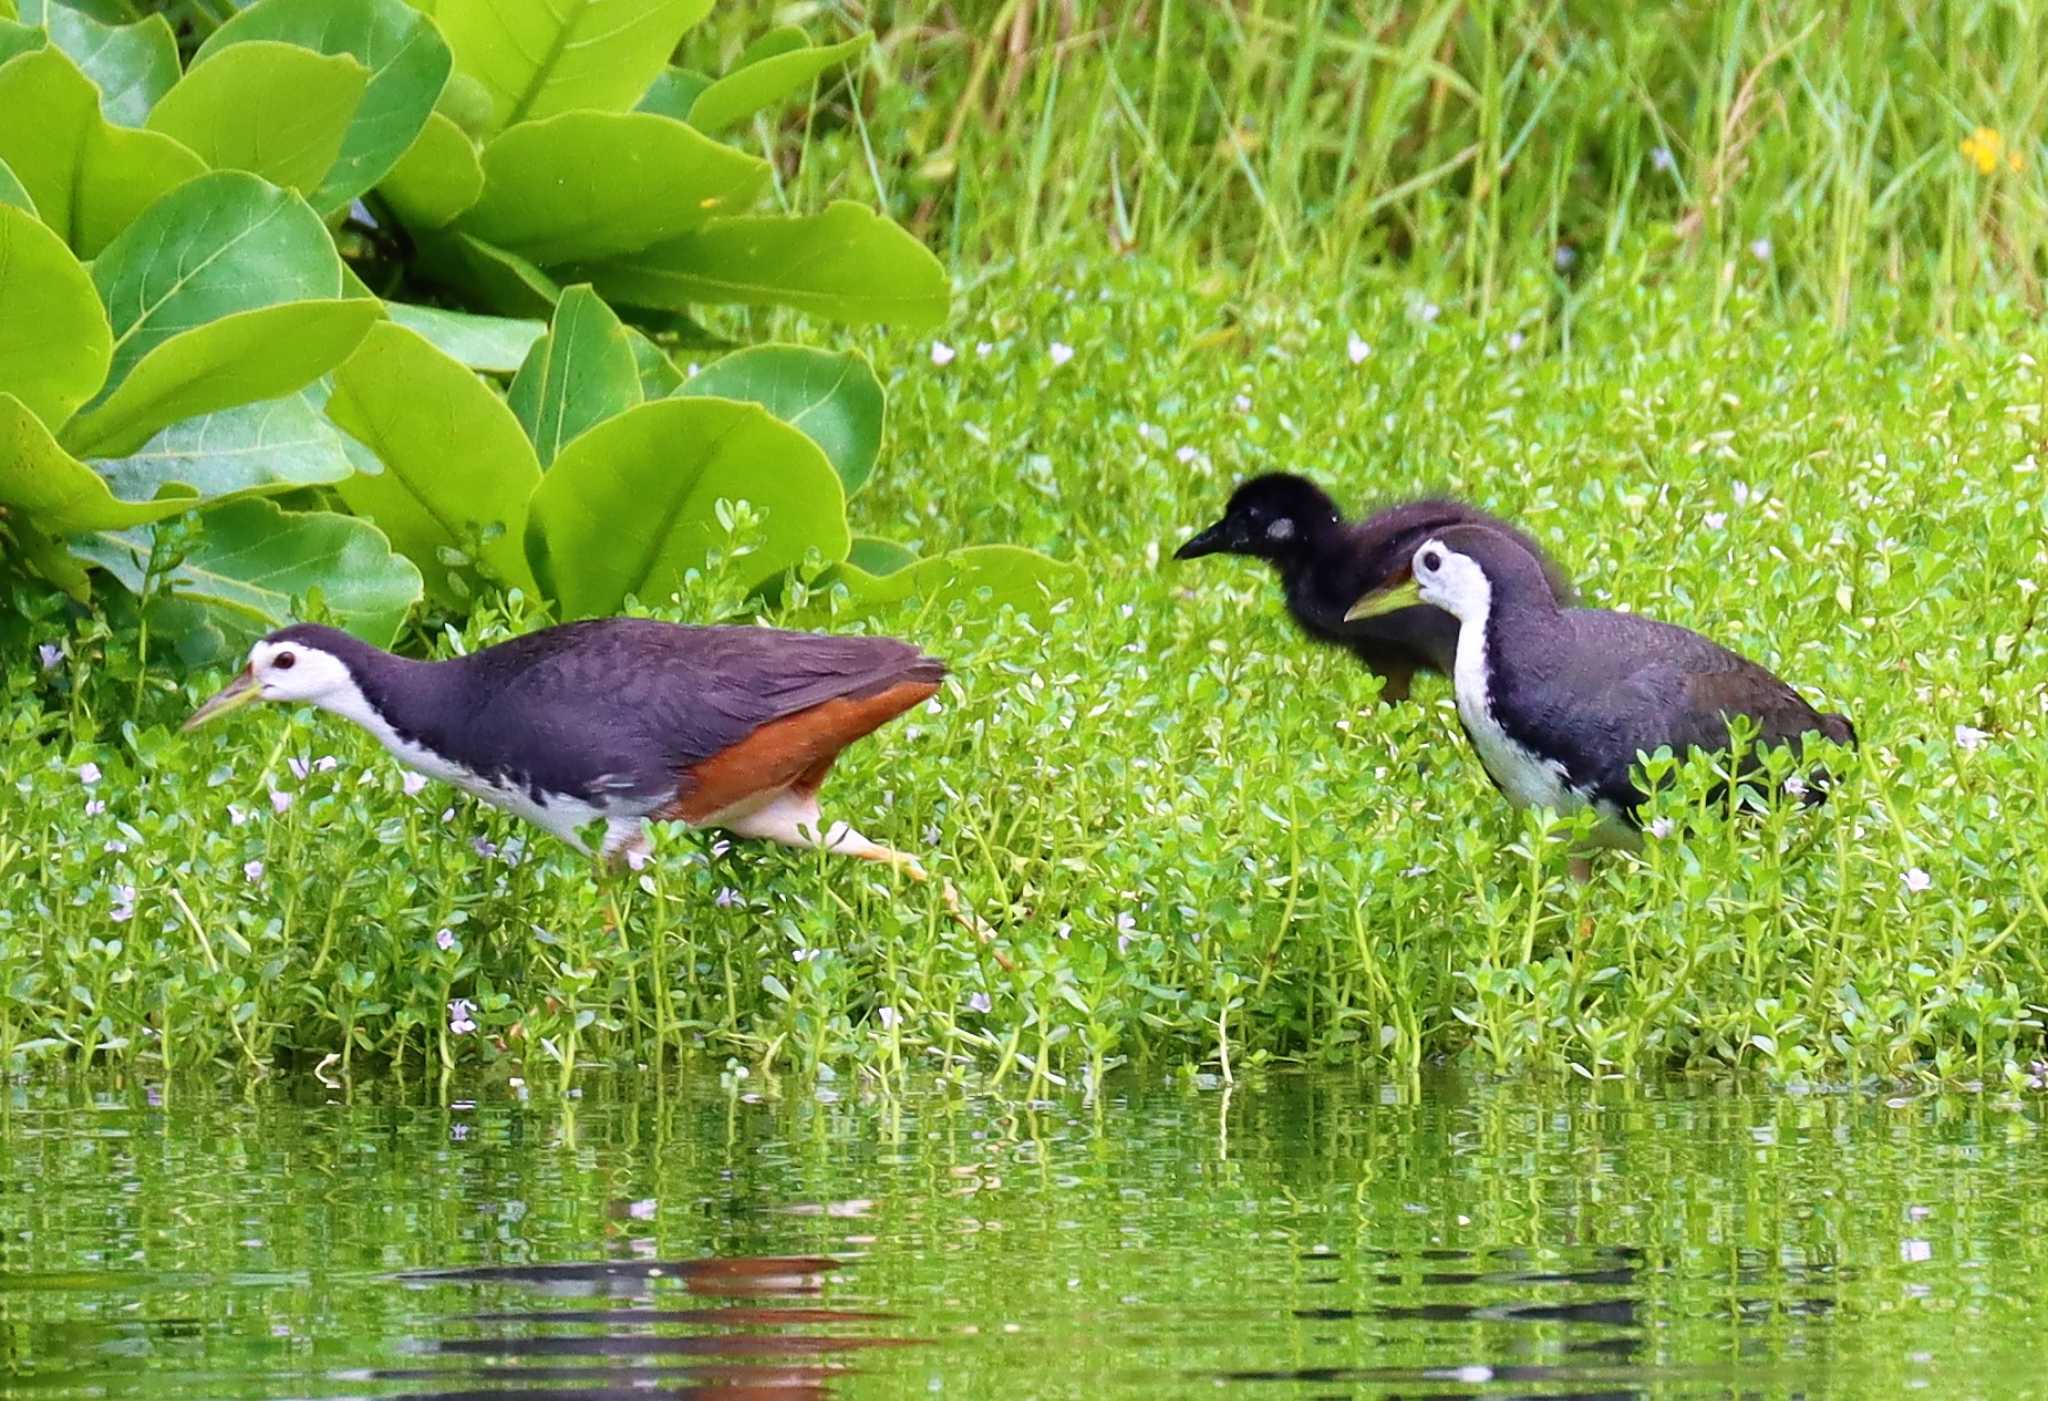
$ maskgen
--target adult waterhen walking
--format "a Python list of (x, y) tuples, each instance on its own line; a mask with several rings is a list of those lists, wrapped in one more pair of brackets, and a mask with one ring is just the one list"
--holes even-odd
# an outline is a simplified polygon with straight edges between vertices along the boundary
[(844, 823), (823, 825), (817, 790), (843, 748), (933, 695), (946, 672), (942, 663), (907, 643), (883, 637), (819, 635), (747, 626), (689, 626), (613, 617), (547, 628), (455, 659), (433, 662), (404, 659), (329, 627), (300, 623), (257, 641), (241, 674), (189, 717), (187, 731), (244, 703), (260, 700), (309, 703), (356, 722), (404, 764), (528, 820), (584, 851), (580, 829), (604, 820), (603, 856), (616, 862), (645, 854), (647, 819), (674, 820), (890, 864), (921, 881), (925, 873), (912, 856), (872, 841)]
[(1416, 549), (1399, 577), (1370, 591), (1345, 613), (1362, 621), (1425, 602), (1455, 618), (1459, 631), (1452, 677), (1460, 720), (1491, 780), (1514, 804), (1571, 811), (1591, 804), (1603, 818), (1596, 837), (1607, 845), (1638, 846), (1637, 808), (1644, 797), (1630, 777), (1638, 756), (1668, 745), (1675, 754), (1730, 747), (1729, 716), (1748, 716), (1764, 745), (1797, 744), (1810, 734), (1854, 746), (1857, 734), (1846, 715), (1821, 713), (1767, 669), (1687, 629), (1631, 614), (1563, 606), (1539, 560), (1497, 530), (1460, 525), (1433, 533)]
[(1416, 670), (1450, 673), (1456, 649), (1457, 622), (1431, 606), (1410, 606), (1372, 617), (1346, 620), (1346, 610), (1363, 594), (1405, 574), (1416, 547), (1432, 533), (1459, 524), (1481, 525), (1504, 533), (1540, 562), (1557, 597), (1570, 598), (1570, 587), (1563, 574), (1529, 537), (1475, 507), (1450, 499), (1425, 499), (1388, 507), (1360, 521), (1347, 522), (1330, 496), (1313, 482), (1294, 474), (1272, 473), (1248, 480), (1235, 491), (1222, 518), (1184, 543), (1174, 554), (1179, 561), (1222, 553), (1265, 559), (1279, 572), (1289, 612), (1301, 630), (1318, 641), (1343, 646), (1382, 679), (1382, 701), (1406, 700)]

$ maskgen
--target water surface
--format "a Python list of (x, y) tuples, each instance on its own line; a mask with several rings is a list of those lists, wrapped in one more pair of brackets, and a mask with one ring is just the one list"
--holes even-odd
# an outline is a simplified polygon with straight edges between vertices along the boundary
[(715, 1078), (592, 1080), (580, 1098), (524, 1101), (502, 1084), (447, 1106), (389, 1102), (391, 1091), (263, 1084), (235, 1094), (96, 1085), (18, 1085), (0, 1092), (0, 1392), (26, 1397), (466, 1398), (1019, 1396), (1470, 1397), (1990, 1397), (2048, 1393), (2048, 1169), (2040, 1098), (1780, 1094), (1684, 1083), (1570, 1088), (1438, 1078), (1404, 1090), (1348, 1079), (1273, 1075), (1226, 1093), (1152, 1078), (1031, 1107), (939, 1089), (889, 1096), (850, 1087), (723, 1088)]

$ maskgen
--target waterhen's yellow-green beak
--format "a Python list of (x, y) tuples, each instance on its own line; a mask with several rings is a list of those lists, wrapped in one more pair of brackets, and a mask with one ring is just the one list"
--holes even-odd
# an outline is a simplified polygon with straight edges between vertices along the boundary
[(246, 667), (229, 684), (201, 705), (181, 726), (181, 731), (190, 732), (212, 719), (262, 698), (261, 688), (250, 668)]
[(1399, 577), (1363, 595), (1353, 603), (1344, 616), (1344, 621), (1351, 622), (1372, 618), (1422, 604), (1420, 588), (1411, 571), (1404, 569)]

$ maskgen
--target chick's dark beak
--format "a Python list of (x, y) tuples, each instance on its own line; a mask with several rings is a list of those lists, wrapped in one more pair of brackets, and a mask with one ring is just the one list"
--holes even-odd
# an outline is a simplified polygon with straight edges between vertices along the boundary
[(1221, 520), (1187, 540), (1174, 554), (1175, 560), (1187, 560), (1228, 551), (1236, 544), (1230, 521)]

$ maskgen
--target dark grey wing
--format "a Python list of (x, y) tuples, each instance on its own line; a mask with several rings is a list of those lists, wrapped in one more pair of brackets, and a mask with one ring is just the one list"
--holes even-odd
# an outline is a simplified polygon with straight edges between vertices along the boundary
[[(526, 754), (519, 766), (538, 787), (598, 799), (623, 795), (652, 802), (674, 791), (679, 772), (743, 741), (761, 726), (839, 697), (859, 697), (907, 680), (939, 681), (946, 672), (941, 662), (896, 639), (803, 633), (755, 627), (689, 627), (621, 618), (580, 626), (557, 646), (519, 657), (517, 668), (501, 669), (476, 729), (480, 740), (502, 755)], [(540, 744), (522, 744), (521, 736), (539, 736)]]
[(1606, 685), (1587, 685), (1581, 723), (1602, 742), (1587, 746), (1570, 770), (1599, 796), (1626, 808), (1641, 797), (1629, 775), (1636, 756), (1668, 745), (1675, 755), (1726, 750), (1730, 742), (1728, 716), (1747, 715), (1758, 728), (1758, 742), (1768, 745), (1788, 744), (1809, 733), (1828, 732), (1828, 724), (1797, 692), (1767, 669), (1686, 629), (1625, 615), (1580, 613), (1577, 617), (1608, 640)]

